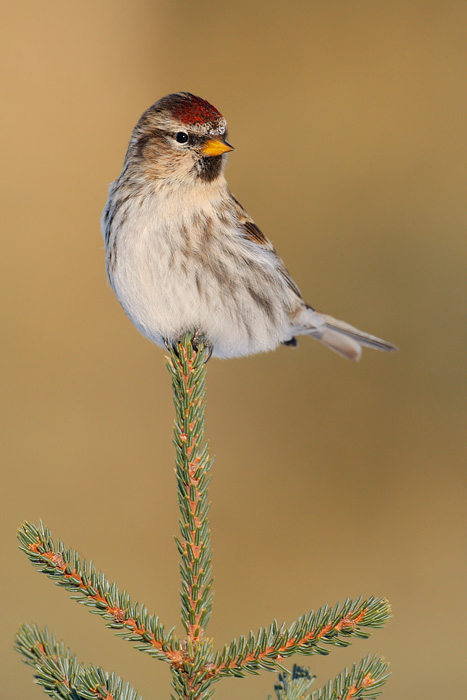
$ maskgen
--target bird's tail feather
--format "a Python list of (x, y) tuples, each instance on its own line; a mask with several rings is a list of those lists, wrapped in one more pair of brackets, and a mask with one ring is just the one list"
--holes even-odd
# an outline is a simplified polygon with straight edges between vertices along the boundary
[(345, 357), (355, 361), (360, 359), (363, 345), (374, 349), (389, 352), (397, 350), (397, 347), (375, 336), (371, 335), (356, 328), (347, 323), (334, 318), (324, 313), (313, 311), (319, 319), (318, 330), (316, 327), (310, 330), (310, 334), (320, 340), (321, 343)]
[(326, 328), (323, 333), (322, 337), (319, 339), (322, 344), (343, 356), (354, 361), (358, 361), (360, 359), (362, 352), (362, 348), (359, 342), (339, 332)]

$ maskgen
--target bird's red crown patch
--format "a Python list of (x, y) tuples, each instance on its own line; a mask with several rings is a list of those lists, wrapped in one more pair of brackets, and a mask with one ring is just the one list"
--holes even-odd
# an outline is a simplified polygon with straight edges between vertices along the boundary
[(214, 123), (223, 118), (220, 112), (212, 105), (207, 101), (199, 97), (189, 94), (185, 94), (183, 102), (177, 105), (174, 111), (175, 114), (185, 125), (204, 124), (208, 122)]

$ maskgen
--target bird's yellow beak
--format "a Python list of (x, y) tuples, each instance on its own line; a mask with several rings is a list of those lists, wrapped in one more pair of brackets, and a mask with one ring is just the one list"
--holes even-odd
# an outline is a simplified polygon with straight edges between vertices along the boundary
[(227, 152), (235, 150), (234, 148), (225, 141), (220, 139), (210, 139), (204, 144), (202, 149), (203, 155), (209, 157), (213, 156), (217, 156)]

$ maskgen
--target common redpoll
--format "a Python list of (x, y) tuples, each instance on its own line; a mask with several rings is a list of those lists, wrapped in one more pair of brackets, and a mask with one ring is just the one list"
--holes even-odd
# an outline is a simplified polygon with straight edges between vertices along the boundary
[(224, 174), (226, 153), (234, 149), (227, 143), (226, 120), (210, 103), (189, 93), (176, 93), (160, 99), (143, 114), (133, 131), (121, 174), (112, 185), (102, 219), (108, 278), (122, 307), (141, 333), (160, 346), (173, 344), (186, 333), (192, 332), (209, 347), (213, 355), (222, 358), (241, 356), (274, 349), (280, 344), (297, 345), (296, 335), (309, 335), (347, 358), (359, 360), (362, 345), (385, 351), (395, 350), (393, 345), (315, 310), (303, 301), (299, 290), (272, 245), (229, 190)]

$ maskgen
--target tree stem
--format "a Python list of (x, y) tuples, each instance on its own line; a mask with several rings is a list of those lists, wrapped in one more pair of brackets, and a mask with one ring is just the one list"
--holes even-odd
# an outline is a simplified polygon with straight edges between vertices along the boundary
[(176, 541), (181, 557), (181, 618), (187, 634), (187, 641), (198, 642), (202, 640), (211, 613), (212, 595), (210, 532), (208, 517), (208, 496), (209, 474), (212, 463), (208, 455), (207, 445), (203, 445), (205, 403), (204, 405), (206, 370), (205, 364), (206, 350), (201, 344), (195, 351), (189, 336), (185, 336), (172, 351), (168, 366), (172, 379), (176, 415), (174, 431), (174, 441), (176, 448), (176, 475), (177, 479), (181, 538)]

